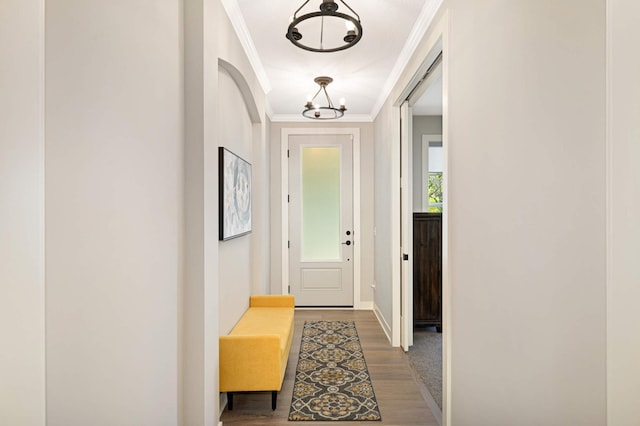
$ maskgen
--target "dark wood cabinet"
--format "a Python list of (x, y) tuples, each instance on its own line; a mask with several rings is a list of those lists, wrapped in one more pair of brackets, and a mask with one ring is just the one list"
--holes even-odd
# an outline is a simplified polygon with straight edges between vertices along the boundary
[(414, 253), (413, 272), (414, 326), (435, 326), (440, 333), (442, 329), (442, 213), (413, 213), (413, 249)]

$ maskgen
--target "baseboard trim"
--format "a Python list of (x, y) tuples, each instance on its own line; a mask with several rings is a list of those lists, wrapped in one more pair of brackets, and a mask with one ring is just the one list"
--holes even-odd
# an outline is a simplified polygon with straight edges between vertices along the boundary
[(354, 310), (374, 310), (374, 305), (373, 301), (362, 301), (354, 307)]
[(296, 305), (295, 310), (305, 311), (322, 310), (340, 310), (345, 311), (354, 310), (354, 308), (349, 306), (350, 307), (340, 306), (297, 306)]
[(384, 317), (380, 311), (379, 307), (374, 302), (374, 308), (373, 310), (375, 315), (390, 343), (392, 342), (391, 335), (391, 329), (387, 322), (385, 321)]
[(360, 303), (353, 306), (296, 306), (295, 309), (298, 310), (374, 310), (374, 303), (371, 301), (360, 302)]
[(436, 420), (440, 426), (442, 426), (442, 411), (436, 402), (426, 386), (423, 382), (419, 374), (409, 356), (405, 353), (406, 360), (410, 367), (411, 372), (414, 380), (424, 400), (430, 409)]
[[(220, 392), (219, 396), (220, 416), (222, 416), (222, 414), (227, 407), (227, 405), (228, 401), (226, 392)], [(219, 420), (219, 426), (222, 425), (222, 421)]]

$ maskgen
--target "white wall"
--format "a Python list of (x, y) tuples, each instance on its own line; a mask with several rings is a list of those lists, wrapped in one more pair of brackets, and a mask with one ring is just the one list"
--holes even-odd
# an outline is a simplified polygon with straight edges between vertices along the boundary
[[(3, 339), (10, 349), (0, 350), (0, 423), (16, 425), (134, 425), (218, 424), (218, 284), (217, 151), (221, 133), (218, 106), (227, 102), (217, 85), (220, 56), (237, 68), (254, 103), (253, 115), (264, 117), (264, 94), (219, 1), (191, 0), (162, 2), (149, 1), (84, 2), (52, 1), (27, 1), (4, 2), (0, 16), (0, 46), (6, 60), (0, 63), (0, 113), (0, 163), (1, 261), (0, 312)], [(268, 203), (262, 193), (257, 215), (263, 223), (259, 268), (252, 286), (266, 288)], [(252, 132), (260, 176), (267, 176), (264, 126), (252, 124)]]
[(636, 52), (640, 39), (640, 30), (637, 24), (640, 19), (640, 5), (637, 1), (609, 0), (608, 5), (608, 112), (609, 116), (608, 179), (608, 280), (607, 303), (607, 401), (608, 426), (640, 425), (640, 407), (636, 398), (640, 393), (640, 370), (637, 363), (640, 358), (640, 314), (636, 303), (640, 298), (640, 265), (637, 260), (640, 249), (640, 151), (640, 87), (636, 79), (640, 72), (640, 59)]
[(223, 14), (219, 1), (197, 0), (183, 0), (184, 24), (184, 118), (185, 122), (184, 163), (184, 285), (179, 296), (182, 323), (181, 348), (179, 355), (182, 376), (178, 391), (178, 398), (182, 404), (181, 417), (183, 425), (213, 425), (219, 417), (218, 388), (218, 305), (218, 192), (217, 154), (218, 144), (218, 87), (219, 23)]
[(360, 299), (365, 305), (371, 303), (373, 299), (372, 289), (374, 269), (373, 234), (374, 173), (373, 154), (373, 123), (327, 123), (283, 122), (270, 123), (269, 141), (270, 167), (270, 203), (269, 207), (271, 220), (270, 229), (270, 261), (271, 292), (281, 294), (283, 286), (281, 273), (282, 251), (281, 199), (281, 132), (283, 128), (360, 128), (360, 181), (361, 192), (360, 196), (361, 208), (361, 235), (359, 239), (361, 246), (361, 278)]
[[(221, 409), (218, 378), (218, 336), (231, 328), (248, 303), (248, 289), (255, 293), (258, 287), (265, 287), (265, 273), (258, 273), (269, 263), (264, 242), (268, 212), (260, 193), (253, 185), (254, 228), (251, 236), (238, 239), (239, 244), (218, 243), (218, 146), (233, 146), (236, 153), (253, 162), (254, 177), (262, 176), (265, 167), (264, 150), (265, 132), (260, 117), (264, 117), (265, 95), (257, 79), (220, 1), (184, 0), (185, 68), (185, 259), (185, 283), (182, 306), (184, 319), (182, 366), (184, 374), (183, 415), (185, 425), (213, 425), (217, 423)], [(247, 119), (247, 108), (251, 119), (251, 124)], [(248, 244), (257, 240), (259, 244)]]
[[(448, 231), (451, 303), (449, 331), (451, 353), (450, 378), (451, 411), (448, 419), (452, 425), (603, 425), (606, 417), (605, 374), (605, 120), (604, 2), (592, 0), (512, 2), (507, 0), (480, 3), (470, 0), (448, 0), (449, 43), (445, 45), (444, 85), (450, 89), (445, 103), (444, 132), (448, 139)], [(424, 42), (389, 99), (396, 99), (429, 50)], [(390, 129), (391, 106), (388, 102), (376, 120), (376, 127)], [(385, 131), (377, 131), (377, 146), (394, 137)], [(376, 203), (376, 217), (386, 214), (383, 201)], [(491, 188), (492, 208), (486, 208), (486, 188)], [(376, 146), (376, 157), (388, 149)], [(387, 189), (376, 187), (377, 195)]]
[[(218, 285), (217, 326), (219, 334), (227, 334), (247, 309), (250, 294), (268, 293), (268, 272), (269, 258), (268, 243), (269, 229), (268, 190), (269, 184), (265, 116), (265, 94), (222, 5), (214, 26), (218, 40), (217, 46), (219, 59), (217, 64), (216, 135), (217, 146), (223, 146), (252, 163), (252, 232), (247, 235), (223, 242), (217, 242), (218, 256), (216, 263), (218, 271)], [(216, 399), (221, 410), (227, 400), (225, 394)], [(215, 367), (217, 371), (217, 342), (216, 338)], [(218, 223), (212, 224), (217, 235)], [(218, 387), (216, 370), (216, 393)], [(217, 208), (217, 197), (214, 202)]]
[(45, 418), (44, 299), (44, 161), (43, 122), (44, 29), (43, 25), (44, 5), (42, 0), (16, 0), (2, 2), (0, 17), (0, 50), (2, 57), (0, 64), (0, 333), (2, 339), (0, 354), (0, 424), (18, 426), (44, 425)]
[[(518, 2), (496, 1), (491, 9), (470, 0), (451, 0), (451, 33), (449, 81), (449, 200), (452, 307), (452, 423), (456, 425), (511, 425), (517, 420), (519, 425), (601, 425), (606, 422), (605, 371), (605, 167), (604, 2), (594, 0)], [(482, 208), (487, 200), (486, 188), (491, 188), (492, 208)]]
[(150, 1), (73, 2), (53, 0), (46, 3), (46, 237), (47, 425), (176, 425), (178, 418), (178, 324), (178, 296), (181, 284), (182, 195), (183, 151), (182, 96), (182, 14), (180, 1), (157, 2)]
[(265, 114), (265, 94), (227, 15), (223, 13), (217, 20), (216, 29), (219, 38), (218, 91), (218, 145), (226, 147), (252, 164), (252, 232), (245, 236), (219, 243), (219, 295), (221, 301), (219, 315), (219, 330), (221, 334), (228, 334), (249, 305), (249, 294), (268, 293), (268, 269), (270, 254), (268, 248), (269, 224), (269, 202), (268, 191), (269, 185)]
[(413, 159), (413, 211), (418, 212), (423, 210), (422, 206), (423, 176), (424, 171), (422, 161), (422, 136), (426, 134), (442, 134), (442, 116), (412, 116), (413, 130)]
[[(233, 327), (248, 307), (251, 290), (251, 282), (253, 265), (251, 257), (252, 233), (231, 240), (219, 242), (219, 300), (225, 301), (219, 306), (219, 328), (220, 334), (227, 334)], [(232, 78), (227, 72), (221, 69), (219, 76), (220, 146), (223, 146), (250, 163), (253, 163), (253, 139), (252, 124), (244, 101), (241, 92)], [(259, 183), (261, 179), (255, 179), (254, 183)]]
[[(399, 122), (394, 124), (394, 115), (388, 102), (375, 119), (374, 126), (375, 131), (374, 168), (375, 172), (374, 179), (375, 196), (374, 203), (374, 227), (376, 231), (374, 242), (374, 278), (376, 285), (374, 293), (374, 306), (378, 316), (381, 320), (386, 333), (390, 336), (392, 332), (393, 314), (393, 302), (392, 285), (394, 273), (392, 262), (393, 257), (399, 255), (393, 243), (392, 233), (395, 226), (399, 233), (399, 222), (394, 222), (392, 209), (395, 204), (399, 209), (399, 204), (392, 202), (393, 186), (394, 178), (392, 174), (392, 158), (399, 159), (399, 148), (391, 143), (394, 136), (399, 134)], [(399, 112), (395, 117), (399, 120)], [(396, 150), (396, 155), (393, 154), (392, 150)]]
[(258, 142), (255, 137), (256, 127), (254, 123), (254, 153), (255, 175), (256, 179), (261, 179), (255, 186), (260, 188), (260, 194), (255, 201), (258, 206), (261, 206), (256, 214), (256, 224), (260, 224), (262, 234), (254, 236), (255, 248), (254, 250), (258, 250), (261, 256), (253, 256), (254, 264), (261, 265), (255, 268), (254, 273), (254, 290), (256, 293), (271, 294), (271, 258), (272, 254), (271, 247), (271, 204), (276, 203), (277, 205), (277, 200), (272, 200), (270, 191), (271, 185), (271, 165), (270, 161), (271, 157), (269, 141), (271, 130), (271, 123), (266, 113), (261, 117), (264, 124), (261, 128), (262, 132), (262, 137)]

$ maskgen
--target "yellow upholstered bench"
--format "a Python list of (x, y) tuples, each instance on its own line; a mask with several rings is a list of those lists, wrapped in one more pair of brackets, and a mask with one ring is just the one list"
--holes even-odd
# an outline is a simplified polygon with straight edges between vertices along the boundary
[(227, 392), (229, 410), (233, 410), (233, 392), (254, 391), (272, 391), (272, 410), (276, 409), (277, 392), (281, 390), (293, 337), (294, 325), (294, 297), (289, 295), (257, 295), (250, 298), (250, 307), (240, 319), (229, 335), (219, 337), (220, 367), (220, 392)]

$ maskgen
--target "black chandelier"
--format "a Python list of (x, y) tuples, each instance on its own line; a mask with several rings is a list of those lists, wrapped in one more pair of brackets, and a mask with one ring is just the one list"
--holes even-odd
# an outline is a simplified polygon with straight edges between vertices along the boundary
[[(358, 43), (362, 36), (362, 28), (359, 15), (344, 1), (338, 0), (342, 4), (352, 13), (350, 14), (338, 12), (338, 3), (333, 0), (322, 0), (318, 11), (298, 15), (310, 0), (306, 0), (295, 12), (291, 18), (286, 37), (296, 46), (309, 51), (318, 52), (334, 52), (346, 49)], [(303, 40), (302, 31), (309, 32), (319, 31), (318, 40), (308, 36)], [(346, 34), (339, 28), (343, 26), (346, 27)]]
[[(315, 77), (314, 80), (320, 87), (313, 97), (309, 97), (302, 113), (303, 116), (311, 119), (326, 120), (341, 118), (346, 110), (344, 99), (341, 99), (339, 107), (335, 108), (326, 90), (326, 86), (334, 80), (330, 77), (325, 76)], [(327, 106), (321, 106), (318, 104), (314, 104), (315, 99), (323, 91), (327, 102)]]

